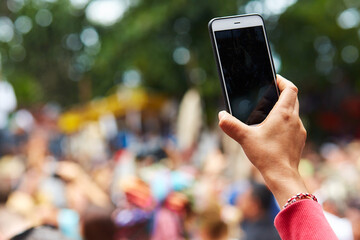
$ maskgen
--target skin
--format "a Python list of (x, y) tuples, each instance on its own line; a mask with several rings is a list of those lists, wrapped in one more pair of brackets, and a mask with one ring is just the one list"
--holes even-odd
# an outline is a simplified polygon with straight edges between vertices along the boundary
[(243, 123), (225, 111), (219, 112), (219, 126), (226, 134), (238, 142), (242, 147), (247, 156), (254, 166), (259, 170), (270, 190), (271, 190), (280, 206), (284, 206), (289, 198), (301, 192), (306, 193), (308, 191), (298, 171), (298, 167), (302, 151), (305, 144), (306, 136), (306, 131), (299, 116), (299, 104), (297, 96), (298, 90), (294, 84), (277, 74), (277, 83), (281, 94), (278, 101), (266, 119), (261, 124), (254, 126), (249, 126)]

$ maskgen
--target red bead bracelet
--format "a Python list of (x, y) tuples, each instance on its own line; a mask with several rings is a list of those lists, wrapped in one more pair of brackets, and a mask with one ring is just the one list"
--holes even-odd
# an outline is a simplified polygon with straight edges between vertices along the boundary
[(317, 198), (313, 195), (308, 193), (298, 193), (298, 194), (288, 199), (287, 203), (285, 204), (283, 208), (285, 209), (287, 207), (299, 200), (308, 199), (310, 199), (316, 202), (318, 202)]

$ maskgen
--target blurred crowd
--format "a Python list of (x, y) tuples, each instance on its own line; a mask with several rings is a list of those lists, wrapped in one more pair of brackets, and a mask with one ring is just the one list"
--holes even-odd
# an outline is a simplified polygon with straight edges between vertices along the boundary
[[(0, 126), (0, 239), (72, 239), (76, 240), (107, 239), (128, 240), (196, 239), (211, 240), (242, 239), (246, 240), (279, 239), (272, 221), (280, 209), (257, 171), (251, 167), (239, 145), (222, 134), (216, 126), (211, 129), (199, 124), (203, 119), (196, 104), (179, 105), (175, 114), (150, 113), (145, 110), (129, 112), (119, 117), (108, 113), (97, 120), (82, 123), (77, 131), (66, 133), (59, 128), (58, 121), (61, 111), (56, 105), (49, 104), (28, 109), (15, 109), (16, 103), (7, 112), (5, 124)], [(300, 171), (310, 191), (315, 193), (326, 212), (326, 216), (340, 239), (360, 239), (360, 141), (325, 143), (318, 147), (310, 142), (306, 145), (300, 165)], [(191, 103), (197, 102), (196, 93), (190, 91), (185, 97)]]

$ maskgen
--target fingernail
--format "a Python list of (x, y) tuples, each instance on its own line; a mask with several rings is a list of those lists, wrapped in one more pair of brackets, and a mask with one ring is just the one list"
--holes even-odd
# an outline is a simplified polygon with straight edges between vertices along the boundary
[(276, 74), (278, 79), (278, 77), (280, 77), (287, 80), (288, 79), (283, 76), (279, 74)]
[(218, 117), (220, 121), (227, 113), (226, 112), (226, 111), (221, 111), (218, 113)]

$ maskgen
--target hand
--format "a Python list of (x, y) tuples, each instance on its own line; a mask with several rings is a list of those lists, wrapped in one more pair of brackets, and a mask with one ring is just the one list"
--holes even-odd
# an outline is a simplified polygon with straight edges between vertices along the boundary
[(260, 172), (263, 176), (268, 186), (275, 196), (280, 206), (286, 203), (287, 199), (300, 192), (308, 192), (298, 172), (298, 166), (306, 138), (306, 131), (299, 117), (299, 104), (297, 96), (298, 90), (294, 84), (279, 75), (277, 77), (277, 83), (281, 93), (279, 99), (265, 120), (260, 124), (256, 126), (248, 126), (226, 112), (222, 110), (219, 114), (219, 125), (224, 132), (239, 143), (242, 147), (247, 156), (252, 163)]
[(57, 171), (56, 173), (62, 178), (67, 181), (76, 181), (83, 177), (85, 173), (84, 172), (84, 171), (78, 163), (67, 161), (61, 161), (63, 162), (59, 162), (57, 167)]

